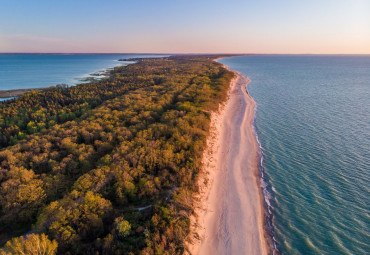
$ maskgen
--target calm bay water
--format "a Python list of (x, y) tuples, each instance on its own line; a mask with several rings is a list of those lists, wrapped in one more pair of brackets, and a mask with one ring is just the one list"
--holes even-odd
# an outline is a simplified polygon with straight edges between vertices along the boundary
[(81, 83), (81, 79), (92, 77), (90, 74), (123, 64), (132, 63), (118, 61), (118, 59), (125, 58), (150, 57), (160, 57), (160, 55), (145, 55), (117, 54), (107, 55), (102, 55), (0, 55), (0, 90), (20, 89), (29, 88), (49, 87), (50, 86), (64, 83), (70, 85), (75, 85)]
[(264, 55), (227, 58), (219, 61), (247, 75), (252, 81), (247, 88), (257, 103), (255, 127), (263, 148), (265, 180), (268, 186), (273, 217), (272, 221), (279, 250), (284, 254), (370, 254), (370, 93), (370, 56), (271, 56)]

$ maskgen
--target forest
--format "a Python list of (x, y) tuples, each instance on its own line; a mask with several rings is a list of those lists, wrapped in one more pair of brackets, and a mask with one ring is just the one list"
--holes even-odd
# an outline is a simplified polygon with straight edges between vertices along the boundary
[(197, 179), (202, 166), (201, 160), (210, 126), (210, 113), (218, 109), (219, 105), (227, 99), (227, 91), (234, 74), (213, 60), (219, 56), (188, 56), (141, 59), (134, 64), (118, 67), (111, 71), (109, 78), (94, 82), (71, 87), (55, 87), (39, 92), (33, 91), (13, 100), (0, 102), (0, 248), (0, 255), (15, 254), (30, 254), (37, 249), (44, 254), (183, 254), (185, 250), (185, 238), (189, 234), (190, 216), (193, 212), (193, 193), (198, 191)]

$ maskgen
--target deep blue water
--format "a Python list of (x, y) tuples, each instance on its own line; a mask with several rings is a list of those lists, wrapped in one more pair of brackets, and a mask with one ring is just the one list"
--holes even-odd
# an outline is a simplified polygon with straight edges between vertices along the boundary
[(263, 55), (228, 58), (219, 61), (233, 69), (240, 71), (252, 80), (247, 88), (257, 103), (255, 126), (256, 131), (263, 148), (263, 167), (268, 188), (273, 217), (272, 221), (279, 249), (284, 254), (370, 254), (370, 56), (272, 56)]
[(64, 83), (70, 85), (74, 85), (81, 83), (81, 79), (89, 77), (89, 74), (130, 62), (124, 62), (118, 61), (118, 59), (125, 58), (148, 57), (157, 57), (160, 55), (135, 55), (114, 54), (110, 55), (0, 55), (0, 90), (4, 90), (26, 88), (31, 88), (48, 87), (50, 86)]

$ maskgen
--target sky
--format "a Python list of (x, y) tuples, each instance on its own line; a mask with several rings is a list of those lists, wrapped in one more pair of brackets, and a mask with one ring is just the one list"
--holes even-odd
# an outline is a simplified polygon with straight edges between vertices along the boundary
[(0, 52), (89, 53), (257, 53), (298, 54), (370, 54), (370, 0), (103, 0), (0, 0)]

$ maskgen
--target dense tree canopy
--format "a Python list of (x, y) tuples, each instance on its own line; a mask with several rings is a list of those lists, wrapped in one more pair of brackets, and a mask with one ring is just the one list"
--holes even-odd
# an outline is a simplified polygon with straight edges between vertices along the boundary
[(220, 102), (226, 100), (228, 87), (233, 74), (207, 56), (177, 56), (159, 59), (144, 59), (135, 64), (114, 69), (109, 79), (68, 88), (57, 88), (26, 94), (18, 99), (0, 104), (0, 144), (4, 147), (0, 152), (0, 240), (3, 244), (11, 238), (29, 233), (44, 233), (58, 243), (58, 254), (181, 254), (184, 250), (184, 241), (189, 231), (189, 216), (192, 212), (192, 193), (197, 191), (197, 177), (201, 167), (201, 159), (209, 129), (210, 111), (217, 110)]

